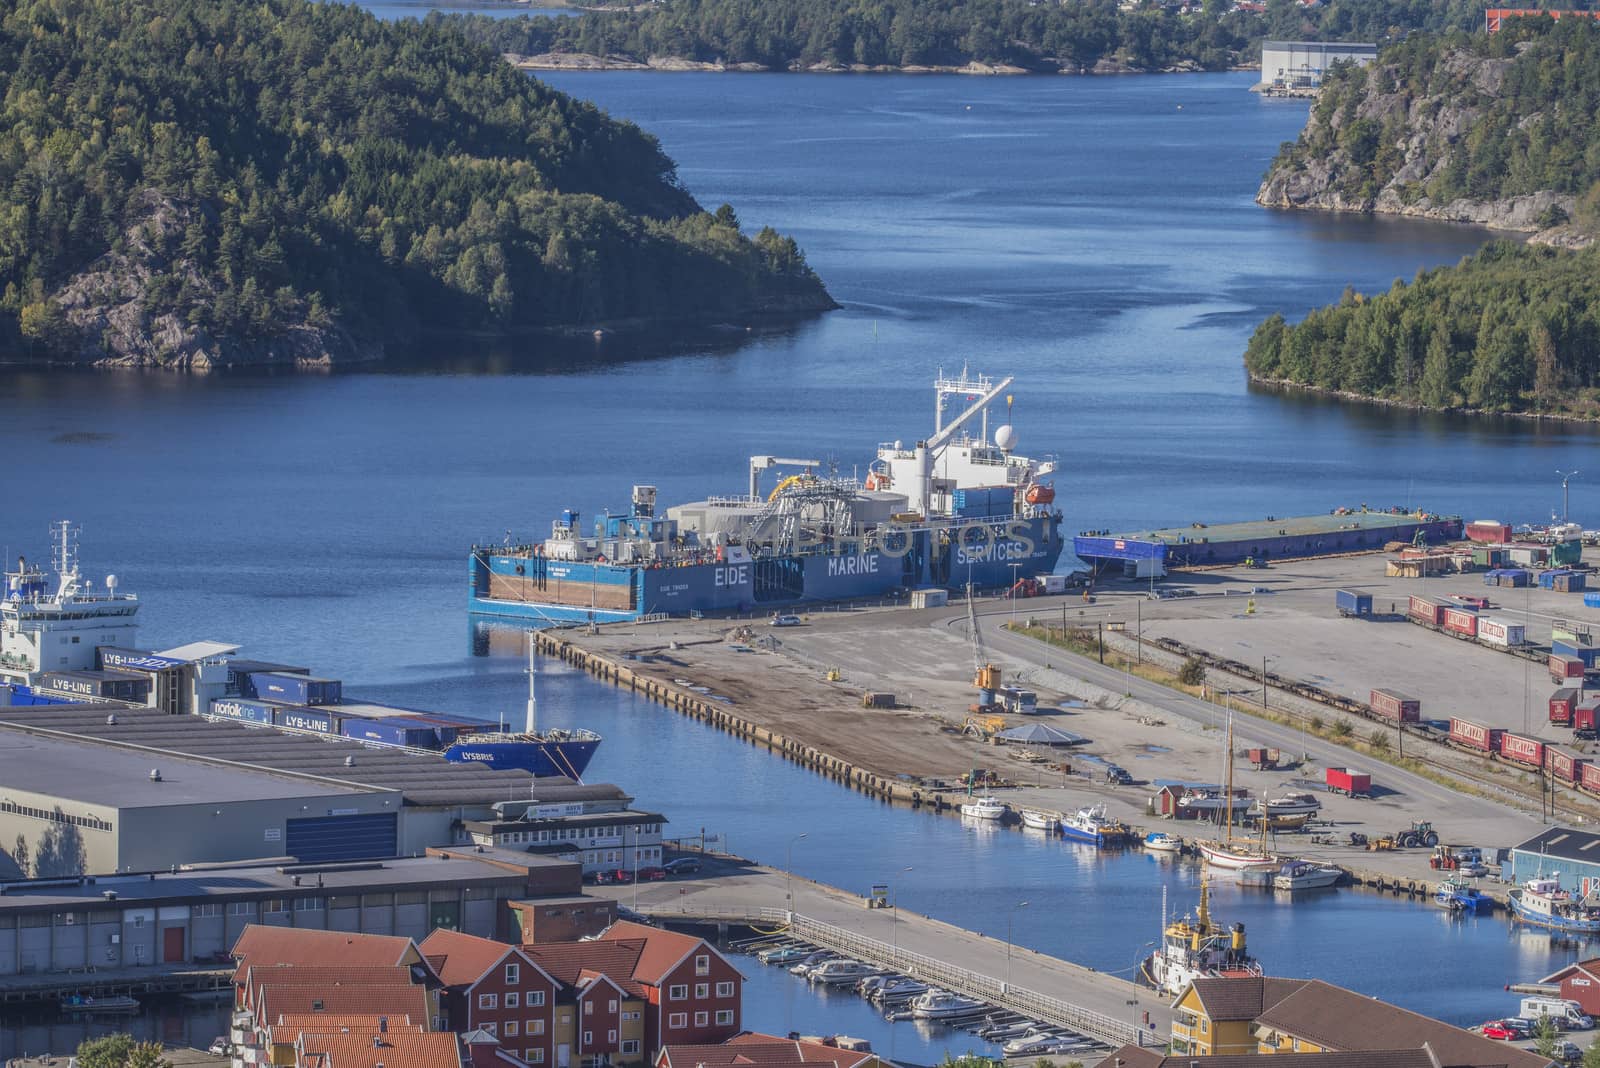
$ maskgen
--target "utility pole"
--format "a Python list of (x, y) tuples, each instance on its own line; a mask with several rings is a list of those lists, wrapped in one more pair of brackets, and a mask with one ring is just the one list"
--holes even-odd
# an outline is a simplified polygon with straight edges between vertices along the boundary
[(1142, 601), (1136, 600), (1136, 662), (1142, 664)]
[(1263, 654), (1261, 675), (1262, 683), (1262, 695), (1263, 711), (1268, 710), (1268, 695), (1267, 672), (1268, 657)]

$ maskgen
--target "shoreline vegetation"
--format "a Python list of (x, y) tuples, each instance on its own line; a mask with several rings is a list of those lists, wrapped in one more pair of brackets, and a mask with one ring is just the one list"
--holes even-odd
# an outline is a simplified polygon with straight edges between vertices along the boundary
[(1083, 0), (1069, 4), (1040, 4), (1032, 0), (762, 0), (658, 0), (624, 7), (583, 8), (583, 15), (495, 17), (446, 10), (427, 15), (426, 22), (449, 26), (531, 70), (682, 70), (817, 73), (1105, 74), (1257, 69), (1263, 39), (1390, 40), (1414, 31), (1467, 31), (1481, 25), (1482, 9), (1456, 0), (1328, 0), (1308, 8), (1292, 0), (1146, 0), (1125, 6), (1116, 0)]
[(1417, 36), (1383, 51), (1370, 67), (1336, 69), (1325, 85), (1298, 140), (1282, 146), (1256, 198), (1268, 207), (1425, 216), (1535, 233), (1529, 243), (1495, 240), (1456, 265), (1421, 271), (1410, 283), (1397, 279), (1386, 292), (1367, 295), (1348, 289), (1338, 303), (1312, 311), (1294, 325), (1276, 313), (1258, 325), (1243, 354), (1252, 382), (1425, 410), (1600, 422), (1600, 183), (1600, 28), (1591, 21), (1519, 17), (1494, 35)]
[(730, 205), (707, 212), (684, 187), (654, 136), (512, 70), (497, 54), (446, 29), (412, 20), (385, 22), (355, 7), (293, 0), (83, 0), (64, 10), (50, 0), (22, 0), (0, 27), (0, 350), (16, 362), (209, 370), (231, 367), (319, 368), (378, 361), (429, 332), (509, 336), (632, 328), (636, 324), (733, 324), (802, 317), (837, 307), (793, 240), (765, 227), (748, 235)]

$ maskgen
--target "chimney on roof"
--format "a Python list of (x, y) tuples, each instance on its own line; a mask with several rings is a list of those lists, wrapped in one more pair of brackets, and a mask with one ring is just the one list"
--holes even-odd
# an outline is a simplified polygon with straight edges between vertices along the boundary
[(386, 1033), (388, 1029), (388, 1021), (386, 1016), (380, 1016), (378, 1020), (378, 1028), (380, 1033)]
[(383, 1048), (383, 1042), (381, 1036), (375, 1035), (372, 1040), (374, 1048)]

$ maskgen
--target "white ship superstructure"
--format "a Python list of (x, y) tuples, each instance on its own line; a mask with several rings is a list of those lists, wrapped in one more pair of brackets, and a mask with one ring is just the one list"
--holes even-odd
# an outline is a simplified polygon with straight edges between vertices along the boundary
[(81, 575), (78, 557), (79, 529), (65, 519), (52, 524), (52, 575), (19, 557), (15, 570), (5, 572), (4, 600), (0, 602), (0, 681), (28, 684), (42, 672), (87, 671), (97, 669), (96, 654), (99, 647), (136, 648), (138, 600), (134, 594), (117, 592), (117, 577), (108, 574), (100, 591)]

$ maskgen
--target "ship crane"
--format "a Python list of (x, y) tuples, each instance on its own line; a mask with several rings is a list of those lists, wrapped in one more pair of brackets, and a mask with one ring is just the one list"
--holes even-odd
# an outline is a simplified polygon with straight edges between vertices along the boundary
[(759, 480), (761, 472), (769, 468), (778, 466), (791, 467), (801, 467), (809, 470), (821, 467), (822, 461), (814, 459), (788, 458), (769, 456), (751, 456), (749, 463), (749, 496), (753, 499), (759, 498)]
[(989, 404), (1014, 382), (1013, 376), (1008, 376), (990, 387), (959, 415), (943, 425), (927, 440), (918, 443), (914, 451), (916, 469), (910, 504), (911, 511), (927, 515), (933, 502), (933, 469), (936, 453), (953, 438), (958, 430), (974, 417), (984, 412)]

